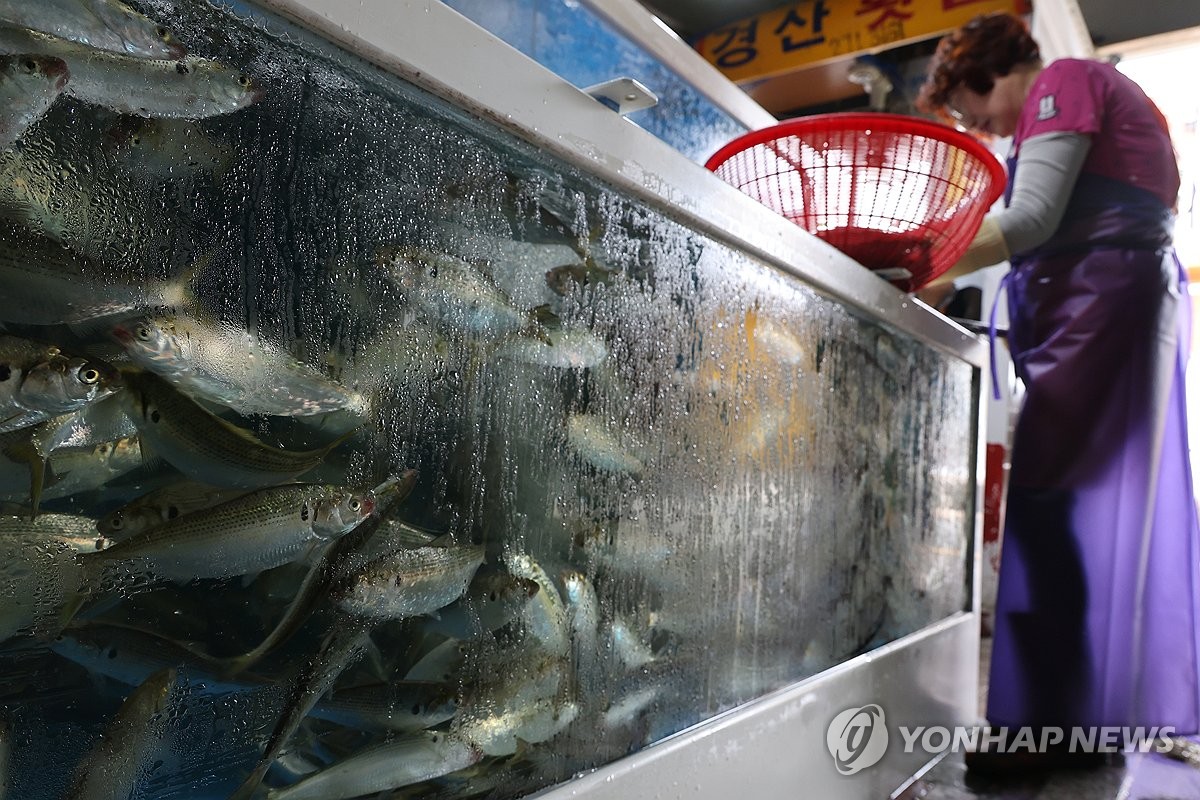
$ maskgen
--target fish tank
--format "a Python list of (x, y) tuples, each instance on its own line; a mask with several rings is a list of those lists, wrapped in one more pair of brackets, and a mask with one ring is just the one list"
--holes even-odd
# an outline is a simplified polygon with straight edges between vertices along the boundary
[[(0, 90), (12, 98), (0, 162), (0, 467), (5, 504), (0, 519), (0, 782), (14, 798), (106, 797), (181, 798), (524, 797), (682, 738), (765, 697), (870, 659), (973, 609), (979, 424), (977, 343), (955, 347), (957, 338), (884, 283), (796, 230), (798, 269), (783, 268), (770, 242), (752, 248), (705, 219), (705, 193), (718, 192), (765, 232), (782, 223), (689, 163), (699, 193), (630, 190), (629, 174), (652, 186), (648, 173), (609, 163), (601, 140), (567, 160), (529, 125), (399, 70), (370, 45), (350, 53), (294, 13), (241, 4), (151, 0), (134, 8), (111, 1), (103, 37), (93, 18), (0, 11)], [(418, 39), (464, 23), (405, 3), (386, 18)], [(611, 114), (585, 97), (563, 114)], [(871, 300), (848, 300), (844, 287), (869, 287)], [(824, 280), (831, 263), (849, 277)]]

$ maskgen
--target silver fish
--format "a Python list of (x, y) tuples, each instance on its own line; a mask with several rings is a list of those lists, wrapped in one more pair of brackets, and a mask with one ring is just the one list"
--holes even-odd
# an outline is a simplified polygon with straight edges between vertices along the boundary
[(126, 698), (98, 742), (78, 766), (71, 786), (65, 794), (65, 800), (126, 800), (146, 778), (146, 769), (169, 729), (169, 709), (177, 679), (176, 670), (166, 669), (152, 675)]
[(472, 264), (453, 256), (415, 248), (401, 248), (381, 251), (379, 261), (408, 301), (415, 304), (431, 319), (449, 327), (472, 334), (496, 337), (519, 332), (531, 333), (544, 340), (545, 333), (535, 314), (516, 307), (508, 296)]
[(363, 655), (371, 644), (368, 630), (354, 621), (347, 624), (335, 624), (316, 656), (304, 663), (292, 684), (284, 712), (275, 726), (260, 758), (241, 786), (231, 795), (230, 800), (251, 800), (271, 764), (281, 752), (318, 700), (327, 693), (340, 674)]
[(150, 373), (126, 373), (127, 395), (131, 415), (141, 434), (144, 448), (163, 458), (192, 479), (227, 488), (256, 488), (290, 481), (318, 466), (329, 452), (343, 442), (350, 434), (316, 450), (292, 451), (268, 445), (244, 430), (216, 416), (176, 390), (164, 380)]
[(127, 563), (158, 577), (182, 581), (204, 578), (226, 578), (277, 567), (297, 559), (315, 545), (344, 535), (366, 519), (375, 509), (370, 495), (338, 486), (294, 485), (258, 490), (201, 512), (186, 515), (123, 541), (88, 558), (88, 563), (109, 568)]
[(4, 603), (0, 603), (0, 642), (19, 634), (31, 634), (39, 637), (56, 635), (65, 622), (64, 610), (83, 587), (85, 579), (77, 543), (50, 538), (32, 541), (28, 535), (0, 537), (0, 585), (5, 587)]
[(163, 180), (198, 174), (204, 174), (219, 178), (228, 173), (235, 161), (235, 151), (232, 145), (220, 141), (209, 134), (194, 121), (153, 119), (125, 116), (105, 134), (105, 144), (111, 151), (115, 159), (133, 172)]
[(113, 542), (97, 532), (90, 517), (68, 514), (40, 514), (34, 519), (23, 509), (6, 505), (0, 510), (0, 540), (23, 542), (34, 548), (39, 544), (59, 543), (78, 553), (98, 552), (110, 546)]
[(431, 613), (453, 602), (461, 596), (484, 558), (484, 548), (480, 545), (465, 546), (405, 548), (375, 560), (359, 573), (335, 587), (331, 595), (335, 603), (346, 612), (359, 616), (382, 620), (394, 620)]
[(0, 22), (47, 33), (94, 48), (143, 58), (160, 59), (175, 59), (185, 55), (186, 49), (175, 40), (171, 32), (118, 0), (0, 0)]
[(585, 328), (549, 328), (545, 331), (547, 342), (522, 336), (511, 337), (498, 347), (495, 353), (496, 357), (530, 365), (561, 369), (578, 369), (596, 367), (607, 355), (608, 349), (603, 341)]
[(521, 619), (529, 634), (547, 653), (558, 658), (566, 658), (570, 649), (570, 626), (567, 612), (559, 592), (541, 566), (527, 553), (507, 553), (505, 557), (505, 564), (509, 572), (518, 577), (533, 581), (540, 587), (537, 593), (522, 611)]
[(521, 578), (504, 572), (476, 573), (462, 598), (440, 610), (436, 616), (426, 621), (423, 628), (457, 639), (467, 639), (498, 630), (516, 619), (539, 590), (538, 582), (525, 578)]
[(568, 417), (566, 425), (566, 434), (568, 445), (586, 462), (596, 468), (604, 471), (637, 475), (644, 469), (644, 463), (611, 432), (603, 420), (594, 416), (583, 414), (573, 414)]
[(368, 540), (339, 557), (331, 570), (335, 581), (344, 582), (366, 569), (370, 563), (385, 556), (393, 555), (401, 550), (431, 546), (438, 547), (445, 545), (446, 541), (438, 541), (438, 535), (398, 519), (390, 518), (381, 521)]
[(645, 641), (633, 623), (623, 615), (617, 613), (607, 626), (607, 645), (620, 664), (627, 670), (641, 669), (656, 661), (657, 657), (653, 650)]
[(61, 448), (85, 448), (130, 437), (138, 432), (118, 396), (111, 396), (78, 410), (54, 417), (39, 425), (31, 431), (31, 439), (39, 454), (48, 457)]
[[(48, 237), (55, 248), (63, 245), (94, 260), (91, 266), (98, 267), (83, 276), (91, 278), (92, 287), (84, 283), (68, 293), (66, 297), (86, 296), (90, 287), (100, 301), (131, 285), (150, 282), (149, 271), (159, 264), (162, 253), (169, 251), (171, 238), (191, 226), (183, 219), (164, 229), (159, 218), (163, 192), (114, 167), (97, 146), (90, 146), (73, 140), (69, 143), (59, 141), (64, 130), (74, 130), (74, 122), (54, 125), (41, 124), (27, 131), (19, 146), (0, 151), (0, 211), (4, 218)], [(51, 111), (60, 120), (74, 116), (69, 106), (61, 112)], [(113, 281), (114, 288), (101, 287), (105, 281)], [(34, 255), (44, 255), (41, 248), (36, 248)]]
[(133, 361), (190, 395), (220, 403), (245, 415), (258, 414), (289, 416), (308, 416), (338, 411), (365, 412), (365, 402), (362, 396), (334, 383), (278, 348), (245, 331), (226, 326), (217, 326), (183, 314), (148, 317), (114, 326), (112, 334)]
[(21, 400), (21, 388), (27, 373), (46, 360), (58, 354), (57, 348), (47, 345), (16, 337), (0, 335), (0, 422), (24, 410)]
[(130, 625), (102, 621), (72, 622), (48, 647), (56, 654), (85, 668), (91, 673), (104, 676), (130, 686), (136, 686), (163, 669), (176, 668), (183, 670), (189, 680), (189, 688), (194, 694), (211, 695), (247, 692), (261, 687), (261, 683), (247, 680), (228, 681), (217, 678), (214, 660), (201, 650), (163, 636), (157, 632)]
[(355, 556), (364, 548), (364, 542), (370, 542), (382, 528), (393, 520), (383, 519), (411, 492), (416, 482), (416, 471), (409, 469), (397, 477), (388, 479), (371, 491), (368, 498), (375, 504), (375, 516), (361, 524), (351, 535), (342, 537), (322, 550), (296, 591), (286, 611), (270, 632), (257, 646), (246, 652), (223, 660), (223, 673), (229, 675), (237, 674), (252, 666), (267, 653), (290, 638), (306, 621), (319, 601), (324, 599), (330, 585), (337, 577), (356, 571), (360, 567), (348, 568)]
[(83, 102), (103, 106), (117, 112), (146, 117), (162, 117), (194, 120), (233, 112), (257, 102), (263, 94), (250, 78), (218, 62), (193, 56), (184, 56), (177, 60), (140, 58), (96, 49), (52, 35), (16, 28), (0, 27), (0, 53), (34, 53), (56, 57), (65, 61), (71, 73), (71, 79), (64, 88), (65, 93)]
[(256, 664), (262, 657), (285, 641), (309, 619), (318, 598), (328, 586), (328, 564), (332, 543), (320, 548), (319, 554), (303, 579), (285, 613), (262, 641), (251, 650), (221, 659), (221, 674), (227, 677), (236, 676)]
[(568, 671), (562, 659), (548, 657), (533, 661), (519, 655), (515, 660), (500, 666), (495, 678), (474, 690), (472, 701), (460, 711), (451, 731), (490, 756), (507, 756), (517, 752), (519, 742), (538, 743), (551, 738), (566, 728), (578, 715), (580, 706), (564, 693)]
[(457, 737), (443, 733), (422, 732), (371, 747), (285, 788), (268, 790), (267, 800), (344, 800), (398, 788), (433, 779), (470, 766), (481, 760), (482, 752)]
[(464, 663), (466, 649), (463, 643), (455, 639), (447, 639), (424, 654), (406, 673), (404, 677), (405, 681), (439, 682), (448, 682), (457, 680)]
[(601, 680), (600, 652), (598, 645), (600, 610), (595, 588), (585, 575), (575, 570), (565, 570), (561, 576), (570, 626), (572, 661), (579, 685), (579, 695), (586, 699), (596, 696), (600, 688)]
[[(0, 321), (24, 324), (45, 324), (48, 319), (74, 325), (151, 306), (178, 304), (184, 295), (182, 283), (135, 285), (111, 266), (74, 252), (53, 239), (0, 223)], [(7, 170), (0, 156), (0, 201), (6, 213), (10, 213), (9, 200), (23, 207), (25, 198), (6, 196), (25, 185)]]
[(385, 683), (343, 689), (336, 688), (314, 706), (310, 716), (360, 730), (374, 730), (398, 732), (414, 732), (427, 729), (452, 719), (458, 710), (457, 687), (453, 684), (436, 682), (392, 681)]
[[(104, 445), (130, 438), (137, 431), (132, 421), (122, 409), (117, 397), (110, 397), (76, 411), (54, 417), (31, 428), (8, 434), (0, 434), (0, 451), (5, 457), (0, 460), (0, 491), (13, 491), (28, 488), (31, 510), (36, 515), (46, 482), (51, 459), (60, 451), (73, 451), (62, 464), (79, 464), (78, 454), (91, 452), (92, 458), (112, 469), (120, 468), (121, 474), (136, 467), (134, 448), (127, 447), (105, 453)], [(53, 484), (63, 477), (52, 472), (49, 477)], [(64, 496), (61, 488), (50, 497)], [(82, 475), (76, 475), (70, 482), (77, 482)], [(109, 477), (115, 477), (117, 472), (110, 472)], [(20, 438), (8, 441), (13, 435)]]
[(25, 132), (44, 115), (63, 90), (69, 78), (69, 72), (64, 61), (50, 56), (14, 54), (0, 57), (0, 110), (0, 151), (12, 146)]
[(450, 342), (440, 333), (420, 321), (398, 320), (387, 325), (367, 342), (361, 350), (341, 365), (339, 372), (340, 379), (361, 389), (370, 389), (383, 386), (412, 385), (431, 380), (451, 370), (453, 358)]
[(120, 385), (116, 372), (98, 361), (63, 354), (57, 347), (11, 336), (0, 336), (0, 433), (31, 427), (52, 417), (74, 411), (111, 395)]
[(63, 448), (55, 452), (49, 459), (49, 468), (56, 479), (41, 492), (41, 500), (52, 500), (99, 488), (113, 480), (132, 471), (144, 463), (138, 437), (134, 436), (111, 442), (104, 442), (89, 448)]
[(194, 481), (181, 481), (146, 494), (105, 515), (96, 522), (95, 527), (100, 533), (113, 539), (122, 540), (187, 514), (212, 507), (242, 495), (246, 491), (238, 489), (224, 489)]

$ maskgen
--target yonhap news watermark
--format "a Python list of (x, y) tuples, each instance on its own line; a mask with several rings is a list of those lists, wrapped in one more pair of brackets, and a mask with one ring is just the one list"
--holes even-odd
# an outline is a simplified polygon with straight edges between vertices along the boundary
[(852, 775), (879, 762), (892, 742), (906, 754), (921, 752), (931, 756), (947, 752), (1040, 753), (1055, 749), (1075, 753), (1168, 752), (1176, 732), (1172, 726), (1156, 727), (1100, 726), (1064, 728), (1060, 727), (916, 726), (889, 726), (884, 709), (877, 703), (842, 710), (831, 722), (826, 732), (826, 742), (838, 773)]

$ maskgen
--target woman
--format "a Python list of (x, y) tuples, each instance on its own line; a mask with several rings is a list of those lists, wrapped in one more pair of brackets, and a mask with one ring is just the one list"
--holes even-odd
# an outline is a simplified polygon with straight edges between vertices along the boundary
[(1138, 86), (1105, 63), (1067, 59), (1044, 65), (1023, 21), (1006, 14), (978, 17), (940, 42), (921, 93), (922, 108), (950, 113), (963, 127), (1000, 137), (1012, 136), (1007, 209), (988, 216), (965, 256), (947, 278), (1008, 259), (1009, 348), (1027, 391), (1014, 436), (987, 716), (997, 726), (1172, 726), (1182, 735), (1200, 730), (1200, 604), (1200, 540), (1187, 457), (1183, 373), (1187, 327), (1184, 275), (1170, 245), (1179, 176), (1164, 119)]

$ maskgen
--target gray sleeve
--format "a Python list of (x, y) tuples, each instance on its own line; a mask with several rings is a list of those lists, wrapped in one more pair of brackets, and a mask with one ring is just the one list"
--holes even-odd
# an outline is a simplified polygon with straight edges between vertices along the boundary
[(1057, 229), (1061, 221), (1082, 166), (1090, 148), (1091, 138), (1088, 134), (1057, 132), (1035, 136), (1022, 143), (1018, 157), (1011, 201), (1007, 209), (997, 214), (997, 222), (1010, 252), (1024, 252), (1045, 243)]

